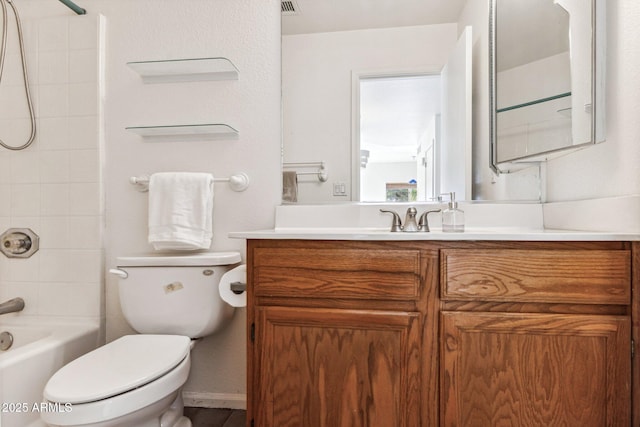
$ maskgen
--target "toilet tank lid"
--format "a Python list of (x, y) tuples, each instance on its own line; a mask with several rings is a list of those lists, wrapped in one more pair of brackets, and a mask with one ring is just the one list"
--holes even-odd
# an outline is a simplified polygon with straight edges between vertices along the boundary
[(149, 254), (134, 256), (117, 257), (117, 267), (135, 267), (158, 266), (211, 266), (232, 265), (241, 262), (241, 256), (239, 252), (210, 252), (185, 255), (171, 255)]

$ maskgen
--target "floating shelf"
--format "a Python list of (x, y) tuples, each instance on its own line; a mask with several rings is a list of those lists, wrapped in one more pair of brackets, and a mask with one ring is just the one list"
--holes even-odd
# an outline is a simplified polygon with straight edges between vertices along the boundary
[(214, 80), (238, 80), (238, 70), (235, 66), (229, 59), (221, 57), (215, 58), (201, 58), (170, 60), (128, 62), (127, 65), (134, 70), (139, 73), (144, 83), (160, 83), (183, 82)]
[(524, 103), (497, 109), (497, 113), (501, 113), (530, 106), (547, 102), (554, 100), (571, 96), (571, 92), (567, 92), (561, 94), (539, 99)]
[(164, 141), (195, 141), (206, 140), (237, 139), (239, 132), (231, 126), (224, 124), (196, 124), (192, 125), (149, 126), (128, 127), (125, 129), (141, 136), (147, 141), (153, 142)]

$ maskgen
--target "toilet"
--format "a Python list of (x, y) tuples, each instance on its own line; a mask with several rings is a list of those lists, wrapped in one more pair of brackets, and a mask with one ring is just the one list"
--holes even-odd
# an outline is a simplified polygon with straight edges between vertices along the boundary
[(214, 333), (224, 327), (235, 309), (223, 301), (218, 288), (222, 275), (240, 263), (242, 257), (236, 252), (218, 252), (184, 256), (160, 256), (156, 255), (117, 258), (117, 268), (109, 271), (119, 277), (118, 289), (123, 315), (137, 334), (124, 336), (76, 359), (63, 367), (51, 377), (44, 389), (44, 398), (47, 410), (42, 411), (41, 418), (48, 426), (119, 427), (191, 427), (191, 421), (183, 416), (182, 387), (188, 379), (190, 364), (190, 351), (197, 339)]

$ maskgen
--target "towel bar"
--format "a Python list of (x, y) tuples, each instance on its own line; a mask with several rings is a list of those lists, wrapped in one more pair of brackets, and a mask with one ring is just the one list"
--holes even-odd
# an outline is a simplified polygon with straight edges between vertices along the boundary
[[(247, 189), (249, 185), (249, 179), (248, 175), (243, 172), (240, 172), (225, 178), (214, 178), (213, 182), (228, 182), (231, 189), (237, 192), (241, 192)], [(130, 177), (129, 182), (137, 187), (138, 191), (143, 192), (147, 192), (149, 189), (149, 176), (145, 175), (134, 177)]]
[(304, 169), (309, 168), (317, 168), (317, 172), (297, 172), (297, 176), (308, 175), (316, 175), (318, 180), (321, 182), (326, 182), (328, 179), (328, 174), (326, 166), (324, 161), (319, 162), (283, 162), (283, 168), (300, 168)]

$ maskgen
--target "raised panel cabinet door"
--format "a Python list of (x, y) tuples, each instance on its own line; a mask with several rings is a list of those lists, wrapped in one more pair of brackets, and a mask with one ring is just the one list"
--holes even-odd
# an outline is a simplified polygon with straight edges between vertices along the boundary
[(259, 360), (257, 397), (254, 402), (255, 425), (263, 427), (420, 427), (420, 365), (421, 361), (420, 318), (418, 313), (406, 312), (274, 307), (259, 307), (254, 354)]
[(441, 312), (441, 422), (443, 426), (474, 427), (519, 426), (549, 427), (553, 426), (598, 427), (629, 426), (631, 394), (630, 321), (628, 317), (618, 316), (499, 313)]

